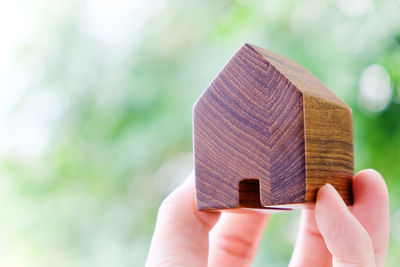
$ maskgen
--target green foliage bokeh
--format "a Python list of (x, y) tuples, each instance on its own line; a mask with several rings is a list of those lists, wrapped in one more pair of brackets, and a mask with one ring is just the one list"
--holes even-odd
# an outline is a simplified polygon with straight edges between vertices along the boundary
[[(12, 155), (3, 156), (1, 163), (2, 184), (0, 220), (5, 245), (0, 257), (19, 266), (144, 266), (159, 203), (191, 170), (192, 132), (192, 106), (195, 101), (237, 49), (247, 41), (297, 61), (311, 71), (329, 88), (354, 109), (355, 169), (375, 168), (384, 175), (390, 191), (392, 224), (388, 266), (398, 266), (400, 261), (396, 253), (400, 248), (400, 179), (400, 1), (367, 1), (372, 7), (362, 13), (346, 13), (343, 1), (286, 0), (252, 1), (208, 1), (158, 0), (144, 2), (137, 12), (128, 13), (130, 24), (120, 37), (118, 33), (126, 20), (114, 15), (108, 41), (90, 33), (83, 18), (89, 1), (45, 1), (35, 4), (37, 30), (19, 46), (14, 56), (16, 62), (27, 67), (29, 72), (36, 73), (38, 65), (29, 63), (38, 61), (44, 70), (40, 80), (31, 83), (13, 112), (21, 110), (37, 95), (49, 95), (60, 108), (56, 118), (52, 121), (49, 141), (42, 153), (33, 159)], [(291, 213), (274, 215), (267, 229), (254, 266), (286, 266), (290, 258), (298, 224), (299, 210)], [(369, 111), (359, 98), (359, 80), (365, 69), (374, 64), (382, 66), (388, 73), (392, 90), (391, 99), (383, 110)]]

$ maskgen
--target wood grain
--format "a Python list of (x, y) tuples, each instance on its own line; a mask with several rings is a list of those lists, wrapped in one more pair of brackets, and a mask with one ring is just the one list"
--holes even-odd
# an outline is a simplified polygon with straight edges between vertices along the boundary
[[(327, 182), (333, 183), (347, 203), (351, 203), (351, 182), (353, 163), (351, 110), (325, 87), (310, 73), (297, 64), (257, 47), (245, 44), (231, 59), (199, 99), (194, 107), (194, 155), (197, 205), (200, 210), (235, 208), (239, 207), (260, 208), (278, 205), (314, 202), (316, 189)], [(338, 123), (344, 119), (345, 123)]]
[(326, 183), (332, 184), (341, 195), (347, 204), (352, 204), (352, 191), (353, 163), (353, 139), (352, 114), (347, 107), (343, 107), (335, 104), (325, 99), (305, 95), (305, 127), (306, 157), (306, 165), (307, 173), (306, 181), (307, 188), (306, 201), (314, 201), (315, 199), (317, 190)]

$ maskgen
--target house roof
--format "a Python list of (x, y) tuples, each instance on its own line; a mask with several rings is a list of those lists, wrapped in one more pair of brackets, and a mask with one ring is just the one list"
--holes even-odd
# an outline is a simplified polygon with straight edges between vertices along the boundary
[(310, 95), (321, 98), (328, 99), (332, 102), (336, 104), (344, 107), (349, 110), (349, 108), (343, 101), (334, 94), (320, 81), (309, 71), (301, 65), (289, 59), (254, 45), (245, 43), (247, 44), (243, 45), (251, 49), (260, 55), (268, 62), (278, 71), (283, 75), (299, 90), (304, 94)]

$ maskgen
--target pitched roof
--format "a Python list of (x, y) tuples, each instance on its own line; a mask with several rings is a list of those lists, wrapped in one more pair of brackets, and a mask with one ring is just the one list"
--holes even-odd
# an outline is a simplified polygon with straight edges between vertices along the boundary
[(312, 95), (313, 96), (328, 99), (336, 104), (345, 107), (346, 109), (350, 109), (343, 101), (334, 94), (320, 81), (309, 71), (301, 65), (289, 59), (254, 45), (245, 43), (244, 47), (248, 47), (264, 58), (268, 62), (278, 71), (283, 75), (299, 90), (304, 94)]

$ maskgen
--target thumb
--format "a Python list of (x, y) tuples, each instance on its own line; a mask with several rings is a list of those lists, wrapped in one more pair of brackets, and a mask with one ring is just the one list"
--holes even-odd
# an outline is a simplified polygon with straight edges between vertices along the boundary
[(317, 195), (316, 210), (315, 209), (316, 221), (319, 229), (329, 250), (333, 257), (333, 266), (375, 266), (374, 254), (372, 242), (367, 232), (354, 216), (349, 210), (337, 192), (332, 185), (328, 184), (320, 189)]

